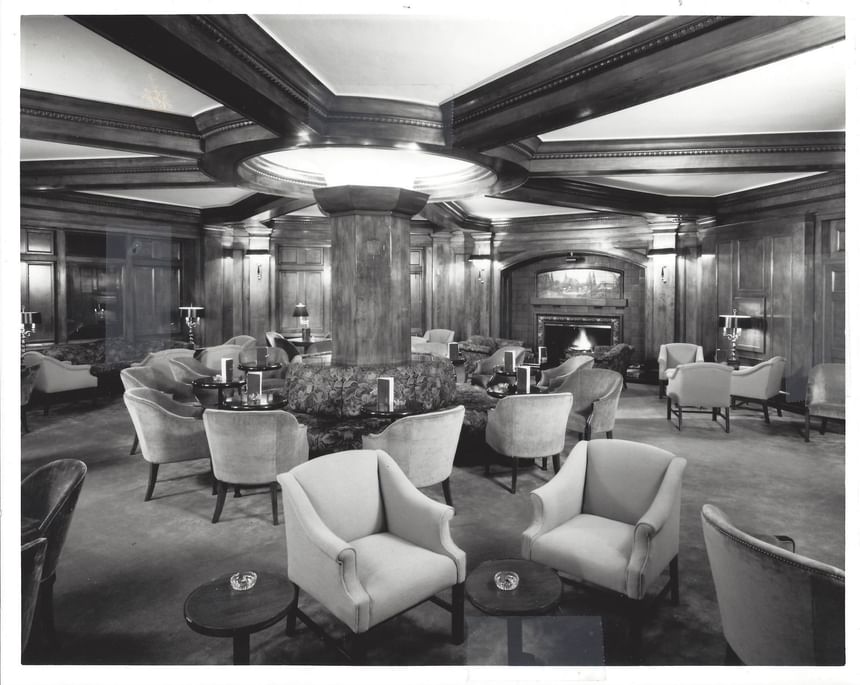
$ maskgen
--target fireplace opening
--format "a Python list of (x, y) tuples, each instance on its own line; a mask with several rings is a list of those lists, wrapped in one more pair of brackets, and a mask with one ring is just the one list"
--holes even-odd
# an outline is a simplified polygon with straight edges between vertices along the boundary
[(550, 365), (558, 365), (573, 355), (592, 353), (595, 347), (608, 347), (620, 342), (620, 317), (538, 315), (538, 344), (547, 347), (547, 360)]

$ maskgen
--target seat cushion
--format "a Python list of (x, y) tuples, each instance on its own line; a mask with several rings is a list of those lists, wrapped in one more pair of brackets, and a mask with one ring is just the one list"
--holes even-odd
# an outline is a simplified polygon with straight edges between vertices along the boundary
[(626, 593), (626, 569), (631, 555), (634, 526), (588, 514), (582, 514), (575, 517), (536, 539), (532, 548), (532, 559), (564, 573), (578, 580), (582, 580), (624, 594)]
[(809, 404), (809, 411), (810, 415), (828, 418), (841, 419), (845, 420), (845, 404), (834, 402), (818, 402)]
[(389, 533), (378, 533), (353, 540), (349, 543), (356, 549), (357, 571), (359, 579), (371, 599), (370, 626), (376, 625), (383, 621), (439, 592), (456, 584), (457, 572), (455, 562), (448, 557), (417, 546)]

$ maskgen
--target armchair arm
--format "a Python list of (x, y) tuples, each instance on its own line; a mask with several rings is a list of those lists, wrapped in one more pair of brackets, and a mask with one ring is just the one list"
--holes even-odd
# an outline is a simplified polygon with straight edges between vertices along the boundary
[(556, 368), (547, 369), (542, 371), (540, 380), (537, 385), (537, 387), (552, 389), (558, 388), (561, 384), (572, 372), (567, 373), (559, 368), (561, 367), (554, 367)]
[(661, 347), (657, 358), (659, 375), (662, 377), (666, 374), (666, 368), (668, 363), (667, 352), (665, 347)]
[(741, 369), (732, 371), (731, 385), (731, 394), (746, 397), (769, 399), (765, 396), (771, 371), (769, 365), (757, 365), (747, 369)]
[[(609, 430), (614, 423), (616, 406), (617, 406), (617, 390), (611, 390), (603, 396), (597, 399), (592, 403), (591, 412), (588, 419), (591, 422), (593, 429), (598, 431)], [(608, 428), (603, 428), (607, 426), (611, 426)]]
[(451, 558), (457, 569), (457, 582), (464, 582), (466, 574), (466, 553), (456, 545), (450, 535), (450, 521), (454, 514), (454, 508), (435, 501), (423, 494), (412, 484), (390, 456), (381, 451), (379, 472), (380, 484), (385, 507), (387, 524), (389, 532), (416, 545)]
[(582, 508), (587, 460), (587, 441), (580, 441), (569, 454), (561, 470), (548, 483), (533, 491), (530, 496), (533, 510), (532, 524), (522, 533), (521, 544), (521, 553), (524, 559), (531, 559), (532, 545), (537, 538), (550, 531), (582, 512)]

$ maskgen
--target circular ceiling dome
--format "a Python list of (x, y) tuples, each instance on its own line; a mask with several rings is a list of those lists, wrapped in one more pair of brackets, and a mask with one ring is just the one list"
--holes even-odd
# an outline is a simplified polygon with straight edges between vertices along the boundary
[(270, 193), (350, 185), (399, 187), (427, 194), (430, 202), (453, 200), (484, 194), (498, 182), (499, 178), (495, 170), (470, 159), (447, 153), (423, 151), (415, 145), (393, 148), (385, 147), (324, 145), (301, 147), (263, 153), (245, 159), (238, 165), (237, 173), (247, 184)]

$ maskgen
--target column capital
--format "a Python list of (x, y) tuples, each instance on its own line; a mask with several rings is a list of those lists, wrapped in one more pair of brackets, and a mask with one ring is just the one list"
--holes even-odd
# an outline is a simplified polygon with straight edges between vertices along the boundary
[(372, 214), (379, 215), (390, 214), (410, 218), (423, 209), (429, 196), (427, 194), (401, 188), (377, 186), (358, 186), (349, 185), (343, 186), (319, 188), (312, 191), (321, 210), (330, 216), (362, 214)]

